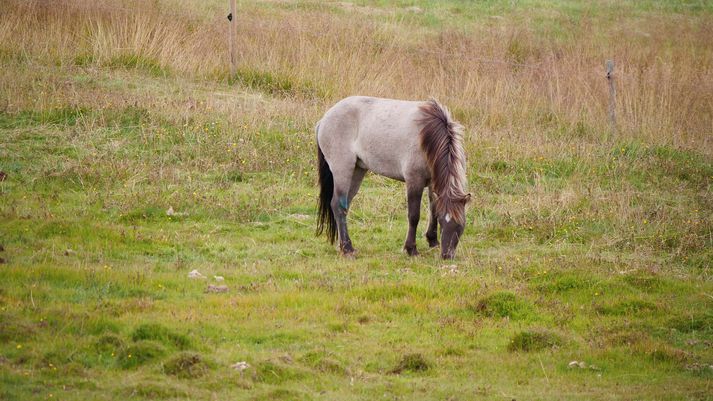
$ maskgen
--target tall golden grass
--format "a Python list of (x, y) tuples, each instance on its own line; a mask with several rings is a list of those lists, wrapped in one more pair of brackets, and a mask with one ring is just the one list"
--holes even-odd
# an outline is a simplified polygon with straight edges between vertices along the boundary
[[(285, 95), (317, 112), (337, 99), (352, 94), (418, 99), (434, 96), (447, 103), (473, 132), (485, 137), (506, 135), (525, 141), (544, 132), (580, 140), (598, 140), (609, 135), (607, 112), (608, 91), (604, 73), (605, 59), (616, 60), (618, 139), (629, 138), (696, 149), (707, 154), (713, 153), (713, 45), (713, 20), (705, 15), (668, 15), (652, 12), (627, 16), (616, 11), (570, 16), (557, 12), (551, 18), (560, 31), (550, 30), (521, 12), (497, 18), (486, 18), (460, 26), (454, 23), (434, 30), (394, 8), (382, 13), (370, 13), (367, 9), (344, 8), (338, 3), (310, 3), (299, 5), (240, 4), (237, 45), (241, 71), (286, 81), (289, 87), (309, 87), (315, 91), (287, 91)], [(0, 7), (0, 51), (4, 58), (23, 58), (32, 63), (52, 63), (62, 66), (103, 66), (119, 64), (144, 66), (159, 73), (180, 76), (198, 82), (228, 82), (227, 25), (223, 3), (67, 0), (5, 0)]]

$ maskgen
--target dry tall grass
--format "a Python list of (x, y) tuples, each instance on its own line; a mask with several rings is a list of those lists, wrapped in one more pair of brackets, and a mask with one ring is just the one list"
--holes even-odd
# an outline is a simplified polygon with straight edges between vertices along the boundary
[[(713, 45), (713, 19), (694, 15), (682, 16), (641, 13), (635, 16), (586, 14), (573, 17), (557, 13), (551, 16), (561, 28), (559, 32), (547, 31), (532, 18), (516, 13), (505, 18), (492, 18), (460, 27), (432, 30), (397, 12), (374, 14), (335, 4), (309, 3), (300, 7), (284, 3), (280, 6), (242, 5), (239, 17), (238, 46), (241, 74), (262, 84), (276, 85), (316, 114), (337, 99), (354, 93), (407, 99), (434, 96), (449, 104), (468, 127), (482, 137), (507, 135), (526, 142), (546, 131), (559, 137), (600, 141), (608, 132), (606, 82), (604, 76), (604, 60), (616, 59), (619, 136), (696, 149), (707, 154), (713, 153)], [(195, 11), (184, 3), (74, 0), (8, 0), (0, 5), (0, 50), (4, 58), (25, 58), (30, 63), (54, 63), (62, 65), (105, 66), (120, 65), (142, 67), (159, 74), (179, 75), (198, 82), (227, 80), (227, 23), (222, 3), (210, 3)], [(22, 99), (8, 101), (8, 109), (21, 108)]]

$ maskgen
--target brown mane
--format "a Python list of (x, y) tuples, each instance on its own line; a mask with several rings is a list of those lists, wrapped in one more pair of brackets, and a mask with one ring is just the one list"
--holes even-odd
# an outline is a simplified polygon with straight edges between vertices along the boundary
[(465, 210), (464, 206), (470, 196), (465, 192), (466, 177), (465, 172), (465, 155), (462, 144), (462, 135), (463, 127), (456, 121), (452, 119), (448, 110), (434, 99), (430, 99), (419, 108), (423, 115), (419, 122), (424, 125), (420, 132), (421, 140), (421, 149), (425, 152), (427, 161), (431, 172), (433, 190), (437, 197), (436, 208), (438, 215), (443, 216), (448, 213), (458, 223), (465, 224)]

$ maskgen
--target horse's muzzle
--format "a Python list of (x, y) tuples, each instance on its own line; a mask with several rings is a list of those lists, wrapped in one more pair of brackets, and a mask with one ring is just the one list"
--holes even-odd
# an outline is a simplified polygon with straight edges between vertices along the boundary
[(451, 251), (449, 252), (443, 252), (441, 255), (442, 259), (446, 260), (453, 259), (454, 259), (455, 255), (455, 251)]

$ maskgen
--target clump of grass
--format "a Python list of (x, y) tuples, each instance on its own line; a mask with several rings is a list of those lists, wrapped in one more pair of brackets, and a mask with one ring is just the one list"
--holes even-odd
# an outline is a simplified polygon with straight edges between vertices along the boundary
[(349, 331), (350, 330), (350, 326), (349, 322), (345, 321), (336, 321), (328, 324), (327, 326), (330, 331), (338, 333), (345, 333)]
[(420, 353), (411, 353), (403, 356), (399, 362), (389, 373), (396, 374), (400, 374), (403, 372), (424, 372), (431, 369), (431, 363)]
[(675, 329), (681, 332), (686, 333), (700, 332), (701, 333), (708, 334), (713, 333), (713, 312), (707, 312), (695, 314), (691, 314), (687, 316), (679, 316), (669, 319), (667, 326)]
[(117, 356), (117, 361), (120, 367), (127, 369), (134, 368), (155, 360), (165, 355), (166, 351), (160, 344), (153, 341), (139, 341), (122, 349)]
[[(135, 54), (123, 54), (112, 57), (103, 64), (111, 68), (115, 68), (136, 69), (145, 71), (154, 76), (165, 76), (169, 75), (169, 71), (165, 68), (154, 58)], [(87, 56), (78, 60), (75, 57), (75, 61), (87, 61)]]
[(357, 322), (360, 324), (368, 324), (372, 319), (372, 317), (370, 315), (366, 314), (362, 314), (357, 318)]
[(689, 353), (659, 341), (651, 340), (646, 341), (642, 341), (634, 345), (633, 351), (646, 357), (655, 362), (678, 364), (685, 362), (689, 359)]
[(153, 400), (162, 399), (175, 399), (186, 396), (185, 392), (169, 384), (164, 381), (160, 382), (146, 381), (142, 381), (130, 385), (121, 389), (120, 394), (128, 399), (138, 396)]
[(229, 79), (229, 83), (238, 83), (249, 88), (277, 96), (292, 96), (313, 97), (317, 96), (319, 92), (313, 84), (309, 82), (299, 81), (292, 77), (283, 74), (247, 68), (242, 68), (236, 72), (234, 76)]
[(634, 315), (644, 313), (656, 313), (660, 308), (655, 304), (646, 300), (636, 299), (622, 301), (609, 304), (599, 305), (595, 306), (595, 310), (599, 313), (606, 315), (622, 316), (627, 315)]
[(24, 339), (31, 336), (35, 331), (34, 327), (28, 322), (16, 316), (12, 316), (8, 314), (2, 314), (0, 317), (0, 343)]
[(605, 336), (606, 343), (610, 345), (619, 346), (632, 346), (644, 342), (649, 341), (650, 336), (644, 332), (640, 330), (630, 330), (620, 329), (610, 333)]
[(508, 346), (508, 350), (512, 352), (522, 351), (526, 352), (537, 351), (556, 347), (561, 345), (563, 341), (561, 337), (553, 333), (543, 329), (532, 329), (519, 332), (512, 337)]
[(165, 345), (175, 347), (182, 350), (191, 347), (191, 340), (185, 335), (177, 333), (170, 329), (162, 325), (154, 323), (140, 324), (132, 333), (131, 337), (133, 341), (148, 340), (152, 340), (160, 342)]
[(168, 375), (172, 375), (181, 378), (196, 378), (205, 375), (209, 370), (209, 366), (202, 355), (194, 352), (181, 352), (168, 360), (163, 365), (163, 372)]
[(536, 310), (532, 304), (524, 300), (518, 298), (515, 294), (508, 292), (495, 292), (481, 299), (474, 308), (478, 313), (488, 317), (507, 318), (514, 320), (534, 320), (537, 316)]
[(252, 398), (253, 401), (301, 401), (305, 400), (310, 399), (308, 395), (304, 393), (297, 391), (282, 388), (278, 388)]
[(101, 353), (116, 352), (120, 350), (125, 346), (125, 342), (122, 338), (115, 334), (104, 334), (95, 341), (94, 346), (95, 350)]
[(324, 352), (316, 351), (314, 352), (310, 352), (304, 355), (300, 359), (300, 361), (311, 367), (316, 369), (321, 372), (342, 375), (346, 374), (347, 370), (340, 361), (337, 360), (334, 356)]
[(16, 113), (8, 113), (4, 111), (0, 112), (0, 128), (6, 129), (13, 128), (18, 128), (42, 125), (75, 126), (84, 115), (91, 113), (91, 110), (85, 107), (71, 106), (64, 106), (62, 107), (53, 108), (42, 110), (23, 110)]
[(553, 273), (548, 275), (536, 276), (534, 287), (537, 291), (544, 293), (563, 293), (568, 291), (592, 287), (592, 279), (590, 274), (584, 272), (580, 273), (569, 272), (567, 273)]
[(465, 355), (465, 351), (461, 348), (456, 346), (449, 346), (444, 348), (439, 351), (439, 355), (449, 357), (460, 357)]
[(624, 281), (633, 287), (641, 290), (648, 291), (656, 290), (662, 286), (662, 282), (660, 278), (653, 273), (644, 271), (633, 273), (625, 276)]
[(282, 362), (267, 360), (259, 363), (255, 368), (254, 379), (255, 381), (269, 384), (278, 384), (289, 381), (298, 379), (304, 376), (304, 373)]

